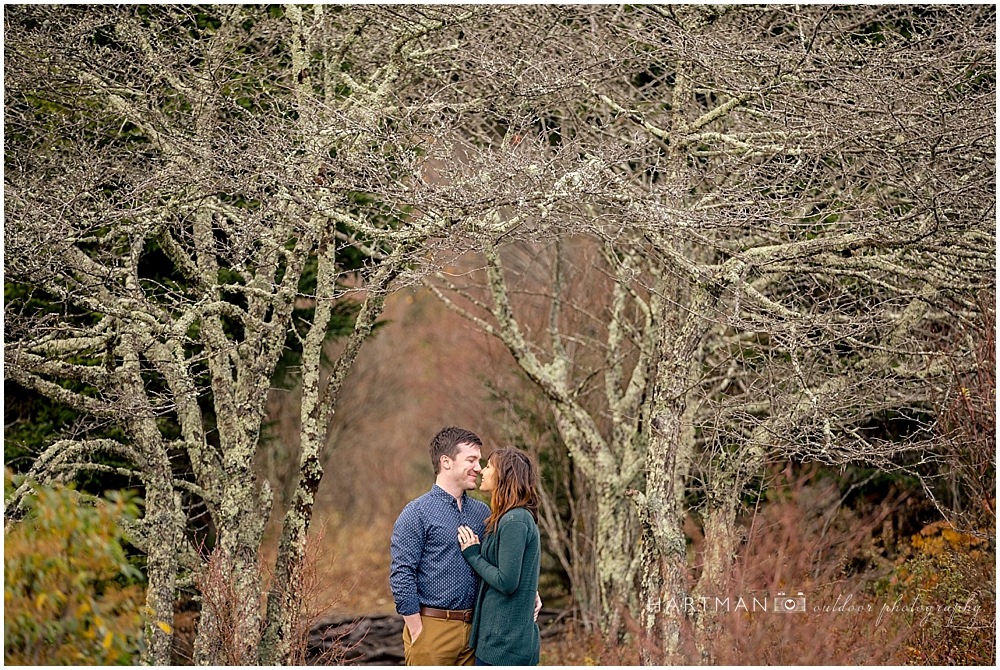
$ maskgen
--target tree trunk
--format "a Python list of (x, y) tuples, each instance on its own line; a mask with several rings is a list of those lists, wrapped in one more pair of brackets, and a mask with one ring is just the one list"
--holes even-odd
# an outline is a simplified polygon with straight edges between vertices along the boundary
[(174, 496), (168, 461), (151, 474), (146, 483), (145, 510), (145, 526), (148, 532), (147, 561), (147, 583), (146, 603), (151, 613), (146, 632), (148, 644), (143, 661), (155, 665), (171, 665), (171, 651), (173, 639), (175, 590), (177, 573), (177, 548), (183, 540), (176, 526), (176, 519), (180, 516), (179, 499)]
[(654, 658), (648, 649), (644, 649), (643, 664), (676, 663), (680, 660), (681, 631), (685, 617), (684, 604), (688, 594), (686, 548), (686, 540), (683, 530), (683, 509), (677, 503), (676, 491), (683, 488), (684, 482), (677, 468), (677, 458), (680, 441), (680, 425), (684, 410), (683, 394), (680, 400), (654, 403), (654, 430), (647, 457), (649, 463), (645, 496), (638, 497), (643, 525), (643, 576), (640, 596), (645, 609), (644, 624), (649, 643), (658, 648), (662, 655), (661, 659)]
[(634, 600), (635, 552), (635, 538), (632, 530), (634, 522), (629, 507), (630, 503), (616, 484), (605, 480), (596, 482), (599, 493), (597, 504), (596, 552), (597, 570), (600, 587), (601, 616), (599, 623), (602, 633), (611, 643), (617, 643), (622, 632), (622, 608), (627, 606), (630, 600)]
[(145, 632), (148, 646), (143, 659), (155, 665), (169, 665), (173, 636), (173, 619), (177, 569), (177, 552), (182, 539), (177, 523), (180, 518), (179, 501), (174, 495), (171, 464), (141, 377), (140, 355), (143, 337), (132, 330), (124, 330), (118, 352), (122, 357), (121, 386), (131, 405), (132, 420), (128, 424), (129, 432), (146, 461), (145, 488), (145, 513), (143, 521), (147, 555), (147, 605), (150, 609), (150, 621)]
[(247, 472), (243, 477), (229, 476), (220, 508), (218, 543), (202, 568), (200, 587), (202, 602), (202, 611), (195, 642), (195, 662), (202, 665), (257, 664), (261, 633), (261, 568), (259, 550), (265, 524), (271, 509), (271, 492), (266, 482), (258, 494), (252, 472)]
[[(645, 494), (634, 493), (643, 528), (643, 575), (641, 597), (645, 609), (644, 624), (649, 643), (662, 652), (662, 662), (674, 663), (681, 660), (681, 634), (687, 620), (688, 574), (683, 500), (690, 436), (684, 422), (689, 419), (687, 398), (701, 341), (710, 323), (703, 315), (716, 298), (699, 287), (693, 287), (688, 315), (679, 324), (675, 319), (661, 318), (657, 346), (661, 357), (656, 366), (650, 415), (651, 432), (647, 454), (647, 477)], [(643, 663), (659, 663), (649, 648), (643, 651)]]
[[(710, 505), (703, 516), (703, 529), (704, 537), (702, 558), (703, 564), (701, 575), (693, 593), (696, 602), (701, 598), (713, 598), (723, 593), (728, 585), (727, 575), (731, 569), (739, 538), (736, 525), (736, 517), (738, 501), (727, 500), (720, 503)], [(695, 612), (695, 641), (702, 663), (713, 664), (710, 652), (710, 642), (717, 629), (718, 618), (714, 609), (705, 608)]]

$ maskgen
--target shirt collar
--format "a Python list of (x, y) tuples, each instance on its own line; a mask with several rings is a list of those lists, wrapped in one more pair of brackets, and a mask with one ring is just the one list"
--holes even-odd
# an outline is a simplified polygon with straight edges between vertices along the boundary
[[(436, 496), (445, 499), (455, 502), (456, 500), (453, 496), (438, 485), (434, 483), (430, 492)], [(467, 498), (466, 492), (463, 490), (462, 497), (463, 505)]]

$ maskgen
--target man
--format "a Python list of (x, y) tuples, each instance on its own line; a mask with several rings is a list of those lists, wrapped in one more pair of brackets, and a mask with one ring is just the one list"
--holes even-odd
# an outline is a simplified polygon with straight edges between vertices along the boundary
[[(430, 454), (436, 478), (432, 489), (407, 505), (396, 520), (391, 541), (391, 565), (390, 584), (398, 613), (404, 617), (404, 656), (407, 665), (475, 665), (475, 653), (468, 646), (473, 607), (478, 589), (478, 577), (462, 555), (457, 538), (459, 526), (468, 526), (481, 538), (485, 533), (485, 520), (490, 514), (489, 506), (466, 495), (466, 491), (476, 489), (476, 479), (479, 474), (482, 442), (475, 433), (455, 427), (443, 428), (430, 442)], [(541, 604), (536, 594), (536, 617)]]

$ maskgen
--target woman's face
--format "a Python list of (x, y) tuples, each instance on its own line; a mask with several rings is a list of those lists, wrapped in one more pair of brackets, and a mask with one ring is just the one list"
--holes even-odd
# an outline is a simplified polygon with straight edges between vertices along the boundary
[(482, 470), (482, 479), (479, 487), (481, 491), (490, 492), (496, 488), (496, 483), (495, 479), (496, 475), (496, 471), (493, 466), (491, 461), (487, 461), (486, 467)]

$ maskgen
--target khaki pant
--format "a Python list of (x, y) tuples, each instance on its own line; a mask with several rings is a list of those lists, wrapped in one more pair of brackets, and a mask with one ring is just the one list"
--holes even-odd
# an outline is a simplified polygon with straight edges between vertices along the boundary
[(458, 665), (475, 666), (475, 652), (467, 646), (472, 624), (461, 621), (439, 619), (421, 615), (422, 630), (415, 643), (411, 643), (409, 628), (404, 623), (402, 637), (403, 636), (405, 664), (409, 666), (437, 665), (452, 666)]

